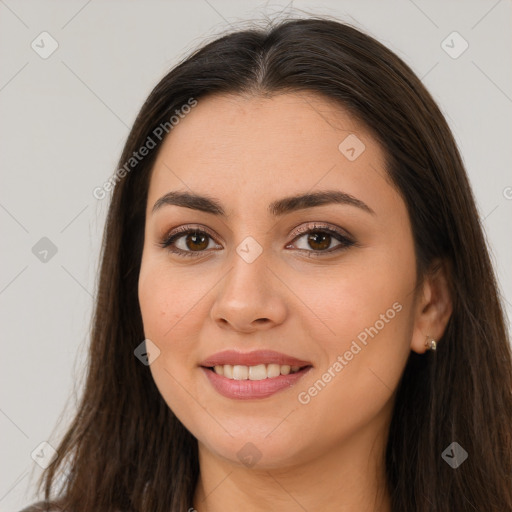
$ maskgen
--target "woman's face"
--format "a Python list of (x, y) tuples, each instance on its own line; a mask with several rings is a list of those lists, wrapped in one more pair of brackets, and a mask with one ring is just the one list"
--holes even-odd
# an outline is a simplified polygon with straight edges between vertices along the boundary
[(193, 111), (176, 125), (162, 146), (151, 176), (146, 215), (145, 240), (139, 282), (139, 297), (145, 335), (161, 351), (150, 367), (156, 386), (171, 409), (209, 454), (238, 463), (270, 468), (299, 463), (361, 439), (373, 440), (385, 431), (390, 419), (393, 395), (410, 352), (415, 325), (415, 256), (409, 219), (404, 202), (386, 178), (383, 152), (361, 125), (339, 107), (316, 95), (293, 93), (267, 99), (219, 96), (200, 99)]

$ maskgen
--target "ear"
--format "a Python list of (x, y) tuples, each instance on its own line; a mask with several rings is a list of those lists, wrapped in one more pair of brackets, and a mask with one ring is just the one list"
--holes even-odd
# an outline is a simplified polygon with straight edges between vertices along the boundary
[(427, 349), (425, 343), (427, 336), (432, 338), (438, 343), (445, 331), (448, 322), (453, 310), (452, 297), (448, 264), (444, 261), (440, 260), (436, 260), (426, 274), (417, 293), (415, 304), (415, 310), (414, 327), (411, 342), (411, 350), (419, 354), (425, 353)]

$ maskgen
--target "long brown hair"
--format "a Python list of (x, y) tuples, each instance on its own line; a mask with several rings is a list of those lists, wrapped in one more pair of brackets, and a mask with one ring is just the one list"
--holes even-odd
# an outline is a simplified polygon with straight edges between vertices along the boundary
[[(255, 27), (225, 34), (204, 45), (182, 61), (157, 84), (142, 107), (130, 133), (119, 162), (119, 169), (152, 137), (157, 146), (135, 166), (117, 176), (105, 228), (86, 383), (76, 415), (57, 449), (60, 456), (47, 470), (39, 484), (45, 490), (45, 500), (69, 512), (116, 511), (186, 512), (191, 506), (199, 472), (197, 442), (168, 407), (154, 383), (149, 369), (134, 356), (134, 350), (144, 339), (137, 289), (143, 242), (149, 176), (162, 140), (155, 136), (155, 128), (164, 125), (172, 138), (169, 119), (193, 98), (199, 102), (207, 95), (228, 93), (266, 95), (300, 91), (313, 92), (338, 102), (369, 129), (386, 153), (388, 176), (406, 203), (412, 225), (419, 276), (423, 277), (435, 260), (445, 261), (449, 270), (454, 311), (436, 352), (421, 355), (411, 352), (398, 387), (386, 453), (386, 467), (393, 512), (461, 511), (512, 512), (512, 357), (496, 281), (474, 199), (454, 137), (436, 103), (412, 70), (388, 48), (354, 27), (321, 15), (302, 19), (287, 19), (267, 28)], [(467, 460), (455, 469), (444, 461), (441, 453), (455, 441), (469, 454)], [(55, 497), (57, 475), (65, 475), (64, 484)]]

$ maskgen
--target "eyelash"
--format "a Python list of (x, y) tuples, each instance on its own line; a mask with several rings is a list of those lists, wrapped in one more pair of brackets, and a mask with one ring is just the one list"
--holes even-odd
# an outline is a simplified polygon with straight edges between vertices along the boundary
[[(312, 233), (322, 233), (330, 235), (341, 243), (333, 249), (323, 250), (314, 250), (298, 249), (299, 251), (309, 253), (307, 257), (321, 257), (325, 255), (340, 252), (347, 249), (352, 246), (356, 245), (356, 242), (337, 229), (324, 225), (319, 225), (315, 224), (300, 228), (295, 231), (292, 243), (303, 236)], [(207, 251), (186, 251), (177, 248), (172, 245), (175, 241), (184, 236), (189, 234), (206, 235), (213, 239), (215, 238), (210, 231), (204, 228), (193, 228), (189, 226), (183, 226), (170, 232), (158, 245), (177, 255), (187, 257), (200, 257)]]

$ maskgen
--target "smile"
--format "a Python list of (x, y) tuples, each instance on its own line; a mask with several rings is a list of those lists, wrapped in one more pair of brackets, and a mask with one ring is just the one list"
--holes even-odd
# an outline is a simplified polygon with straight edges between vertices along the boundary
[(202, 362), (200, 367), (210, 384), (217, 392), (225, 397), (233, 399), (257, 399), (266, 398), (280, 391), (289, 389), (314, 367), (311, 363), (297, 358), (273, 351), (261, 350), (245, 353), (229, 350), (211, 356)]

